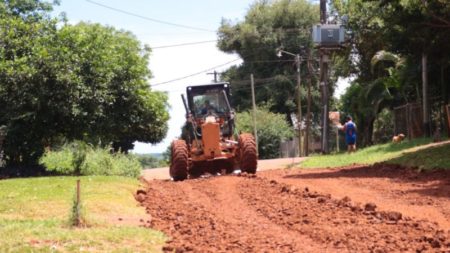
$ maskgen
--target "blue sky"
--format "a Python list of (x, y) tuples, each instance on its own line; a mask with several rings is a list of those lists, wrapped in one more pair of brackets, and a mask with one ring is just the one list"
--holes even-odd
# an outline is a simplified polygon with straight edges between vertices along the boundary
[[(189, 1), (171, 0), (146, 1), (142, 0), (71, 0), (61, 0), (61, 4), (55, 7), (55, 15), (64, 11), (70, 23), (75, 24), (81, 21), (88, 21), (103, 24), (130, 31), (135, 34), (140, 41), (152, 47), (156, 47), (201, 41), (209, 41), (217, 39), (216, 31), (220, 24), (222, 18), (230, 19), (236, 21), (243, 20), (245, 14), (254, 0), (193, 0)], [(212, 42), (188, 46), (154, 49), (150, 58), (149, 67), (153, 75), (150, 84), (155, 84), (182, 77), (208, 69), (235, 60), (238, 56), (221, 52), (216, 48), (216, 44)], [(169, 93), (170, 113), (169, 130), (166, 138), (159, 144), (155, 145), (140, 143), (136, 143), (134, 153), (159, 153), (164, 151), (173, 139), (180, 135), (181, 127), (184, 122), (184, 109), (180, 96), (188, 85), (211, 83), (212, 77), (205, 72), (182, 80), (156, 86), (152, 89), (165, 91)], [(179, 24), (186, 26), (197, 27), (208, 31), (189, 29), (157, 23), (100, 6), (95, 3), (153, 19)], [(220, 72), (233, 64), (239, 64), (240, 60), (215, 69)]]

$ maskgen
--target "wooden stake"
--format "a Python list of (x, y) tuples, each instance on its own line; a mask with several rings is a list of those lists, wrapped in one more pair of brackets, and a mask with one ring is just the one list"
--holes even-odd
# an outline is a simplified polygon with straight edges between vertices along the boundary
[(77, 210), (76, 215), (76, 226), (79, 226), (81, 222), (80, 215), (80, 184), (80, 179), (77, 179), (76, 196), (76, 206)]

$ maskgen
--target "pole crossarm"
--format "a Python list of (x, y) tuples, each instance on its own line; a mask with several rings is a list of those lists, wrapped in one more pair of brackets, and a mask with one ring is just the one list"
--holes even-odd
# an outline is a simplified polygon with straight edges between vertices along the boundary
[(284, 50), (279, 49), (278, 52), (278, 54), (281, 54), (282, 53), (296, 57), (298, 55)]

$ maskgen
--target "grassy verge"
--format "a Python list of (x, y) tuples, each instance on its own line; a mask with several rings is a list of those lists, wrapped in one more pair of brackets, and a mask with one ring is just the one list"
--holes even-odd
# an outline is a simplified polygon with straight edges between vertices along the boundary
[(385, 162), (395, 164), (399, 164), (410, 167), (417, 167), (420, 169), (428, 169), (441, 168), (450, 169), (450, 143), (447, 144), (435, 146), (417, 150), (414, 148), (404, 152), (402, 155)]
[[(432, 139), (424, 138), (419, 138), (421, 139), (406, 140), (401, 143), (391, 143), (376, 145), (359, 150), (355, 153), (347, 154), (348, 153), (343, 153), (328, 155), (319, 155), (311, 157), (304, 162), (300, 164), (300, 168), (321, 168), (347, 166), (354, 164), (373, 164), (379, 162), (383, 162), (387, 161), (392, 163), (403, 164), (408, 158), (407, 154), (414, 154), (411, 152), (416, 152), (415, 155), (417, 156), (416, 161), (420, 164), (424, 164), (427, 162), (420, 157), (427, 155), (429, 153), (422, 153), (425, 149), (417, 152), (417, 147), (430, 143)], [(436, 157), (428, 159), (427, 167), (436, 167), (434, 163), (435, 159), (443, 159), (445, 153), (432, 152)], [(450, 168), (450, 163), (446, 165)]]
[(162, 233), (138, 226), (139, 220), (146, 217), (145, 210), (138, 206), (132, 195), (137, 188), (139, 183), (134, 179), (119, 177), (90, 176), (92, 177), (81, 177), (81, 195), (85, 216), (89, 226), (85, 228), (71, 228), (68, 223), (77, 177), (52, 177), (0, 180), (0, 252), (78, 252), (82, 251), (93, 252), (159, 252), (166, 238)]

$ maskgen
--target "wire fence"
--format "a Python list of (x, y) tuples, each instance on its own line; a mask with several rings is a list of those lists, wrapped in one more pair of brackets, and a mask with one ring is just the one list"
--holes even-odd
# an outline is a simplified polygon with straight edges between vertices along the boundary
[[(284, 158), (297, 157), (299, 156), (299, 150), (298, 139), (299, 138), (295, 137), (293, 138), (295, 139), (286, 141), (280, 143), (279, 152), (280, 150), (280, 158)], [(317, 136), (311, 133), (310, 132), (309, 139), (308, 150), (310, 154), (315, 153), (320, 153), (321, 149), (321, 145), (320, 136)], [(305, 131), (303, 131), (303, 136), (305, 136)], [(304, 143), (304, 139), (302, 139), (302, 144)]]
[(422, 109), (422, 105), (415, 103), (408, 103), (408, 104), (394, 108), (394, 135), (402, 134), (406, 135), (410, 139), (419, 137), (423, 136), (424, 130), (423, 131)]
[[(394, 131), (395, 135), (404, 134), (410, 139), (424, 136), (426, 132), (425, 125), (423, 119), (423, 114), (422, 105), (418, 103), (409, 103), (404, 105), (394, 108)], [(442, 132), (446, 132), (450, 136), (450, 105), (446, 104), (442, 100), (434, 98), (430, 103), (430, 135), (440, 134)]]
[(280, 156), (281, 158), (298, 157), (299, 151), (298, 138), (294, 138), (293, 140), (281, 142), (280, 145)]

